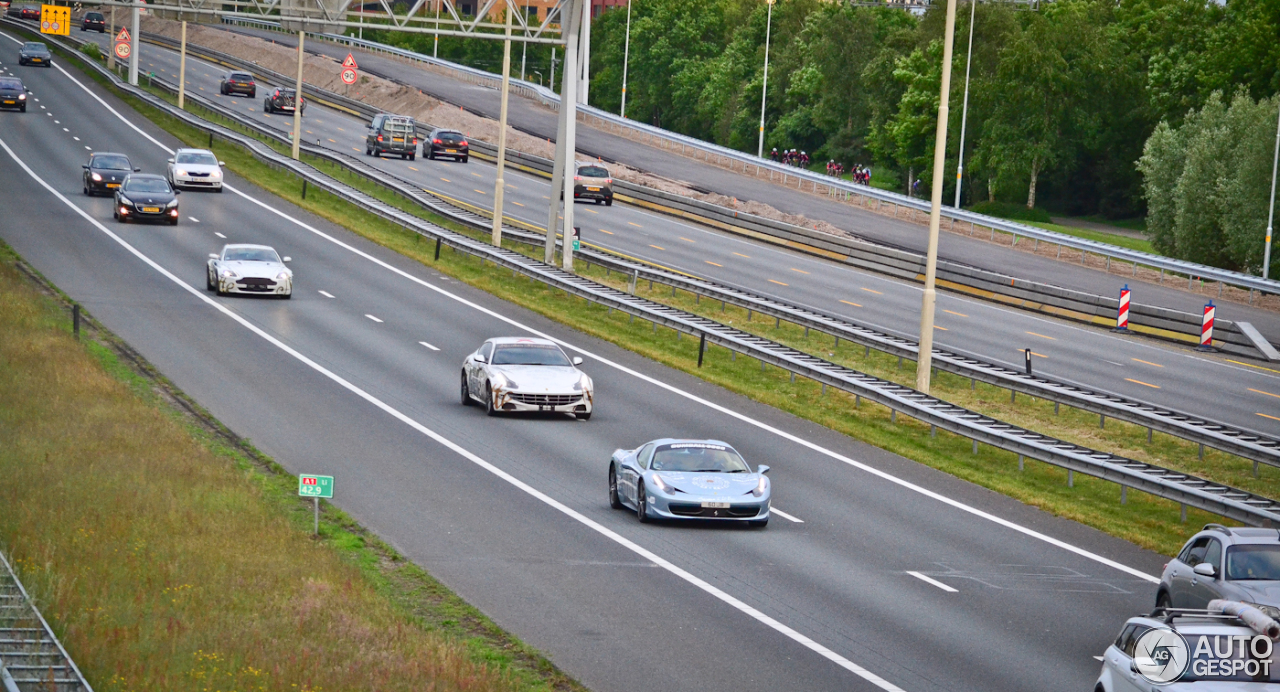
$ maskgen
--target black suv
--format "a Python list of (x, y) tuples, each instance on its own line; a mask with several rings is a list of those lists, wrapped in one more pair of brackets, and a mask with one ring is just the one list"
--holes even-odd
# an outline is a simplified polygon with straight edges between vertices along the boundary
[(84, 170), (83, 176), (83, 193), (88, 196), (102, 193), (113, 194), (116, 189), (120, 187), (126, 176), (131, 173), (140, 172), (140, 168), (133, 167), (127, 156), (123, 154), (104, 152), (96, 152), (91, 154), (88, 163), (82, 166)]
[(0, 77), (0, 108), (15, 108), (22, 112), (26, 112), (28, 91), (23, 84), (20, 79), (11, 77)]
[[(273, 89), (269, 95), (264, 99), (263, 110), (268, 113), (284, 112), (293, 113), (295, 108), (295, 90), (290, 88), (278, 88)], [(300, 113), (305, 114), (306, 101), (304, 97), (300, 100)]]
[(250, 73), (236, 71), (225, 74), (220, 81), (219, 88), (221, 95), (244, 94), (251, 98), (256, 98), (256, 84), (254, 76)]
[(103, 14), (99, 12), (86, 12), (82, 19), (81, 31), (94, 30), (104, 34), (106, 30), (106, 21)]
[(396, 154), (411, 161), (415, 159), (417, 149), (416, 124), (412, 117), (387, 114), (378, 114), (373, 117), (366, 138), (366, 155), (380, 156), (384, 153)]
[(19, 65), (25, 65), (30, 64), (48, 67), (52, 67), (52, 55), (48, 48), (44, 43), (38, 42), (25, 42), (20, 49), (19, 58)]
[(432, 160), (439, 156), (450, 157), (465, 164), (469, 158), (469, 145), (462, 133), (450, 129), (437, 128), (430, 133), (428, 140), (424, 144), (424, 153), (428, 159)]

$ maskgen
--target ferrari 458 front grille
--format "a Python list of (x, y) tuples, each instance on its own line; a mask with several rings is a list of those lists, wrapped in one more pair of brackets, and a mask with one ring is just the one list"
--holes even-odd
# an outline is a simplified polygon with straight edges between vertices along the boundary
[(702, 507), (699, 503), (673, 503), (668, 504), (668, 508), (671, 513), (681, 516), (717, 518), (742, 518), (753, 517), (759, 514), (760, 508), (756, 505), (732, 505), (728, 508), (715, 509)]

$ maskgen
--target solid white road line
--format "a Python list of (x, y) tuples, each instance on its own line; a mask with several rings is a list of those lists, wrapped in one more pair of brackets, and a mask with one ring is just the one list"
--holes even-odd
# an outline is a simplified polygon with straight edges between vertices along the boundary
[(417, 343), (419, 343), (424, 346), (434, 351), (440, 351), (439, 348), (425, 341), (421, 341)]
[(216, 236), (220, 237), (218, 238), (226, 239), (226, 236), (219, 232), (214, 232)]
[(727, 604), (847, 670), (889, 692), (905, 692), (898, 687), (785, 625), (744, 602), (544, 493), (415, 420), (306, 356), (184, 281), (130, 244), (73, 203), (40, 177), (0, 138), (0, 147), (33, 179), (52, 195), (143, 262), (184, 290), (325, 377), (445, 447), (554, 509)]
[(775, 507), (771, 506), (770, 508), (770, 512), (779, 516), (789, 521), (796, 523), (804, 523), (804, 521), (794, 516), (781, 511)]
[(907, 571), (906, 573), (949, 593), (956, 593), (958, 590), (941, 582), (927, 576), (919, 572), (913, 571)]
[(370, 314), (365, 314), (366, 317), (371, 320), (377, 323), (383, 323), (383, 320), (380, 319)]
[(326, 291), (320, 290), (319, 293), (324, 296), (328, 298), (334, 298), (334, 296)]

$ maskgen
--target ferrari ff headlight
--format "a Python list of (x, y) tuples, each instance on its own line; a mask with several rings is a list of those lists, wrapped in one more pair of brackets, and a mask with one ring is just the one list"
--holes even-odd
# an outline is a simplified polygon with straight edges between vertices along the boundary
[(574, 391), (587, 391), (591, 389), (592, 383), (589, 377), (585, 374), (581, 374), (579, 380), (574, 386)]
[(102, 181), (102, 176), (97, 173), (93, 173), (92, 172), (91, 177), (93, 181), (98, 182)]
[(518, 389), (518, 384), (502, 373), (495, 373), (490, 376), (495, 386), (499, 388), (514, 389)]

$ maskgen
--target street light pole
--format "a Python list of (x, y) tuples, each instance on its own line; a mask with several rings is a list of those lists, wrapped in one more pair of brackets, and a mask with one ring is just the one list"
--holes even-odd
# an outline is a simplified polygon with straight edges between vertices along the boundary
[(624, 67), (622, 79), (622, 87), (620, 117), (625, 118), (626, 101), (627, 93), (627, 83), (629, 60), (629, 40), (631, 17), (631, 4), (632, 0), (628, 0), (627, 5), (627, 10), (626, 29), (624, 43)]
[(763, 158), (764, 129), (765, 123), (765, 114), (767, 99), (767, 84), (769, 53), (771, 34), (771, 16), (772, 8), (776, 0), (767, 0), (768, 9), (767, 12), (766, 45), (763, 76), (761, 113), (759, 126), (758, 147), (757, 157)]
[(305, 32), (300, 30), (298, 34), (298, 61), (295, 94), (293, 128), (292, 137), (291, 155), (293, 159), (298, 160), (299, 154), (303, 100), (303, 87), (304, 47)]
[(512, 13), (508, 7), (505, 34), (503, 61), (502, 87), (500, 99), (500, 112), (496, 169), (497, 173), (494, 196), (494, 213), (492, 231), (492, 244), (501, 248), (502, 236), (504, 189), (504, 171), (505, 165), (508, 106), (512, 21)]
[(964, 153), (964, 145), (967, 121), (967, 106), (969, 91), (971, 59), (972, 55), (973, 35), (974, 22), (976, 17), (976, 8), (977, 0), (971, 0), (971, 13), (968, 42), (968, 52), (966, 62), (965, 84), (962, 113), (962, 121), (959, 145), (954, 208), (960, 209)]
[[(435, 22), (434, 29), (438, 32), (439, 28), (439, 24), (440, 8), (443, 0), (436, 0), (436, 5)], [(438, 52), (439, 34), (434, 34), (433, 49), (433, 58), (438, 57)], [(362, 7), (362, 13), (363, 11), (363, 5)]]
[(956, 7), (956, 0), (948, 0), (945, 27), (940, 96), (932, 178), (931, 206), (925, 284), (922, 301), (922, 309), (916, 379), (916, 389), (928, 395), (930, 389), (931, 363), (936, 295), (936, 269), (945, 164), (946, 137), (948, 121), (948, 107)]
[[(1280, 109), (1278, 109), (1277, 131), (1275, 153), (1273, 160), (1273, 170), (1269, 208), (1268, 223), (1266, 231), (1263, 270), (1262, 275), (1263, 279), (1269, 278), (1269, 269), (1272, 239), (1276, 192), (1277, 163), (1280, 163)], [(1279, 107), (1280, 99), (1276, 99)]]

